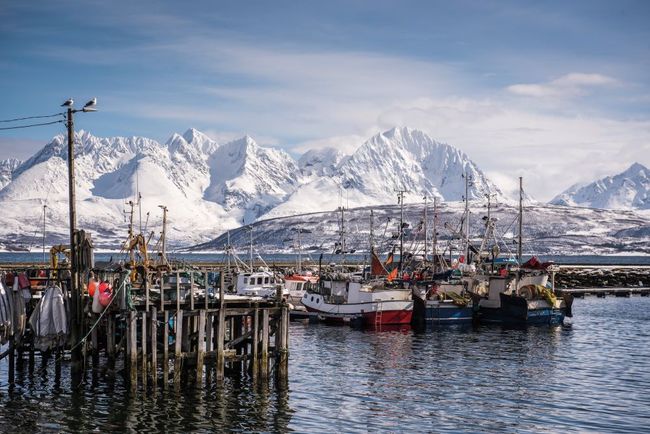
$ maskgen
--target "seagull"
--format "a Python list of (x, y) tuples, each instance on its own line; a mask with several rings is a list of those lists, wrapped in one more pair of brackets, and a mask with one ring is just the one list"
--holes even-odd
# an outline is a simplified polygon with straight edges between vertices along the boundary
[(74, 102), (72, 98), (70, 98), (64, 102), (61, 106), (64, 107), (70, 107), (72, 106)]
[(88, 108), (93, 107), (97, 104), (97, 99), (96, 97), (86, 103), (84, 107), (84, 108)]

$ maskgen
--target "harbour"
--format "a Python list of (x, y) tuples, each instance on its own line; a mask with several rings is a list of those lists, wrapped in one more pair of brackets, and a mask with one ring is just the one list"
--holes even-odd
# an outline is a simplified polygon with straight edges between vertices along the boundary
[(253, 382), (250, 375), (228, 376), (221, 385), (213, 381), (200, 389), (188, 384), (156, 393), (132, 392), (122, 375), (108, 378), (103, 370), (89, 367), (87, 384), (77, 389), (70, 388), (69, 361), (64, 359), (58, 375), (56, 365), (37, 359), (31, 370), (27, 362), (18, 370), (14, 385), (7, 384), (7, 364), (0, 361), (0, 399), (4, 408), (0, 415), (3, 425), (26, 431), (90, 431), (94, 430), (151, 432), (228, 430), (243, 431), (325, 431), (366, 432), (370, 430), (456, 432), (460, 429), (467, 431), (493, 431), (638, 432), (648, 427), (646, 416), (650, 408), (646, 391), (650, 386), (650, 367), (646, 352), (650, 335), (638, 329), (649, 323), (649, 298), (588, 298), (576, 300), (574, 318), (562, 327), (503, 328), (499, 327), (439, 328), (416, 334), (413, 330), (376, 332), (316, 324), (291, 323), (289, 334), (291, 352), (287, 382), (278, 382), (273, 375), (264, 382)]
[(0, 432), (242, 433), (650, 433), (650, 77), (647, 73), (650, 4), (641, 0), (456, 2), (433, 1), (225, 2), (87, 2), (72, 0), (64, 2), (7, 2), (1, 9), (0, 191)]

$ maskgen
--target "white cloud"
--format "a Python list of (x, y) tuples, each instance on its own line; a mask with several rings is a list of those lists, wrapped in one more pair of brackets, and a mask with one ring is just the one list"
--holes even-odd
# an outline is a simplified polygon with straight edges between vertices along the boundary
[(587, 93), (587, 88), (601, 86), (610, 86), (618, 84), (618, 80), (608, 76), (594, 73), (589, 74), (583, 73), (577, 73), (573, 72), (565, 75), (546, 83), (528, 84), (517, 84), (506, 87), (508, 91), (516, 95), (534, 97), (568, 97), (572, 96), (583, 95)]

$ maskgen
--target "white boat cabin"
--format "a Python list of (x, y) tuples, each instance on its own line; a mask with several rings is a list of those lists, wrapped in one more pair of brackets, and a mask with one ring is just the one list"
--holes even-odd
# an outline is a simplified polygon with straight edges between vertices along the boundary
[(277, 289), (282, 287), (280, 279), (277, 278), (274, 273), (265, 268), (261, 270), (252, 272), (245, 272), (238, 274), (236, 285), (236, 293), (240, 295), (267, 297), (275, 297)]

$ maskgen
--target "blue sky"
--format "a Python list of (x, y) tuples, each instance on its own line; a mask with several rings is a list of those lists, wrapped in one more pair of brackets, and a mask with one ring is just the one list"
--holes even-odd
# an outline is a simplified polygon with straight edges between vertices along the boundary
[[(509, 189), (518, 175), (528, 178), (531, 193), (544, 201), (571, 184), (622, 171), (635, 160), (650, 166), (650, 2), (644, 1), (334, 1), (158, 2), (86, 1), (32, 2), (4, 1), (0, 6), (0, 92), (3, 96), (0, 119), (56, 113), (62, 101), (73, 96), (78, 104), (97, 96), (100, 112), (78, 116), (77, 126), (100, 136), (147, 136), (163, 142), (173, 133), (195, 127), (222, 142), (248, 133), (262, 144), (284, 148), (296, 155), (310, 147), (335, 146), (350, 151), (370, 135), (397, 125), (422, 129), (435, 138), (461, 148), (504, 188)], [(26, 158), (64, 128), (62, 124), (22, 130), (0, 131), (0, 158)]]

